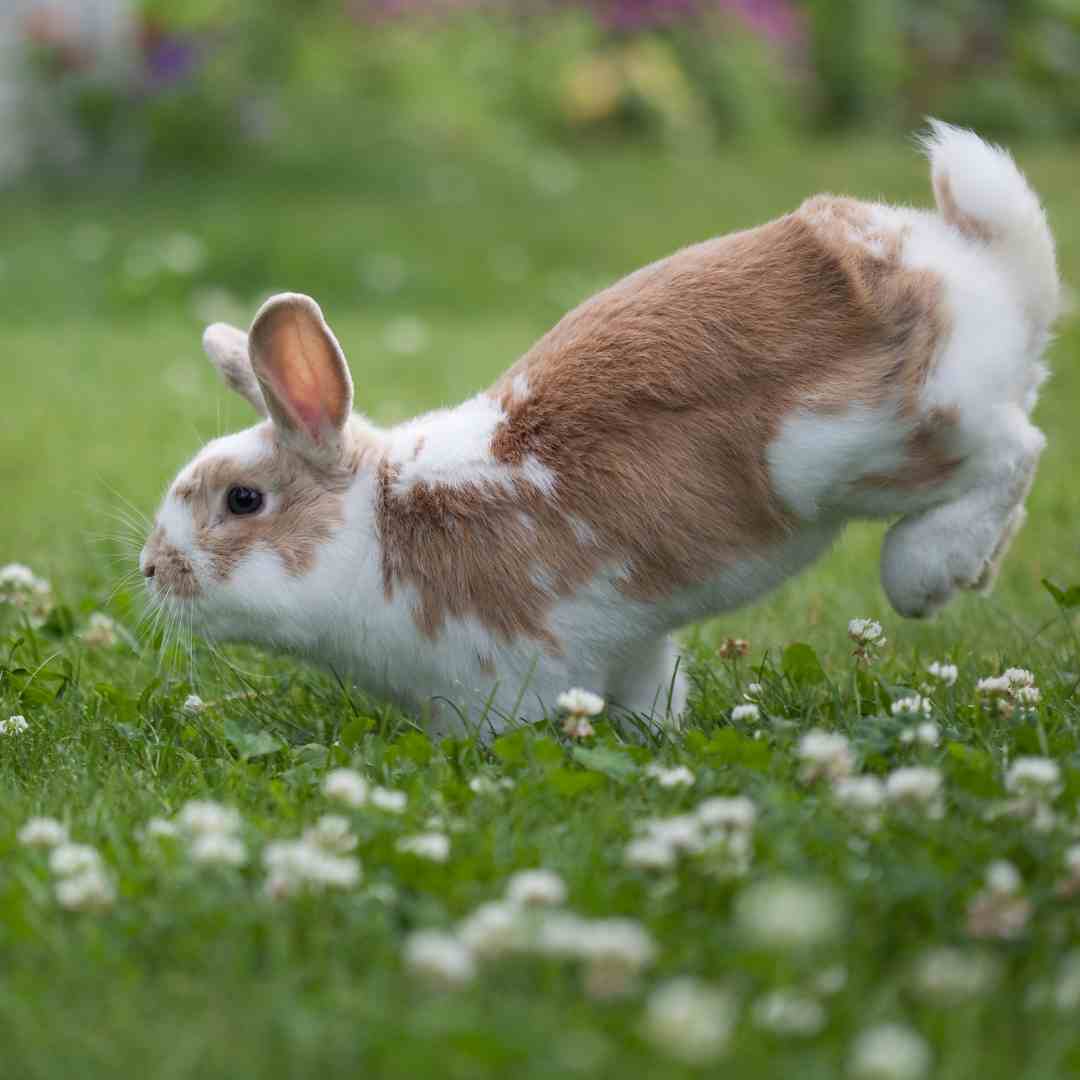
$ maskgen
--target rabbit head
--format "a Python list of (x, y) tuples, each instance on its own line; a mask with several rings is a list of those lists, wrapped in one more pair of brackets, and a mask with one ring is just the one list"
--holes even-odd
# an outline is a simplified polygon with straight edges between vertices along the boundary
[(177, 476), (165, 496), (140, 557), (140, 567), (152, 596), (172, 610), (185, 610), (193, 627), (219, 636), (287, 645), (301, 621), (291, 617), (290, 591), (311, 573), (322, 551), (345, 521), (347, 492), (371, 445), (363, 420), (352, 415), (352, 384), (345, 358), (318, 305), (305, 295), (283, 294), (272, 298), (259, 310), (249, 334), (221, 323), (208, 327), (203, 340), (205, 350), (226, 381), (266, 419), (253, 427), (210, 442)]

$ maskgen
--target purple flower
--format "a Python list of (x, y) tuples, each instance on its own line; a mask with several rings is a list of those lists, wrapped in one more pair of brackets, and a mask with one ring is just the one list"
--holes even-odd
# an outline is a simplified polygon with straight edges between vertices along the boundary
[(593, 0), (592, 6), (605, 25), (622, 32), (633, 32), (669, 25), (678, 21), (692, 19), (718, 11), (734, 14), (754, 31), (769, 40), (780, 43), (798, 40), (802, 34), (802, 24), (794, 0)]
[(780, 43), (798, 40), (802, 35), (802, 23), (794, 3), (789, 0), (715, 0), (717, 7), (736, 13), (757, 32), (769, 40)]
[(698, 14), (703, 6), (698, 0), (610, 0), (598, 5), (602, 18), (612, 28), (623, 31), (635, 31), (668, 24)]
[(147, 82), (151, 89), (159, 90), (176, 84), (188, 78), (197, 67), (200, 59), (199, 49), (193, 40), (177, 36), (161, 35), (154, 40), (147, 49), (145, 55)]

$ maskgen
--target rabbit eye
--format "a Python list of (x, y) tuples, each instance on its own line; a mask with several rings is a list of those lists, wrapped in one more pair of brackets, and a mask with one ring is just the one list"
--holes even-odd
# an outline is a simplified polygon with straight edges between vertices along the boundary
[(255, 513), (262, 507), (264, 500), (263, 494), (255, 489), (242, 486), (235, 486), (229, 489), (227, 496), (227, 505), (230, 512), (237, 515), (250, 515)]

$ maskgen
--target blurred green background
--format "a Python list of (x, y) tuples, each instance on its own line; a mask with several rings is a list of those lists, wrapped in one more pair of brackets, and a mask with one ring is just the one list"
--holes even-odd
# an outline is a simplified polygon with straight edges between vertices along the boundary
[[(929, 113), (1007, 141), (1047, 202), (1067, 281), (1079, 262), (1080, 4), (1074, 0), (595, 0), (589, 3), (402, 0), (5, 0), (0, 11), (0, 393), (0, 489), (6, 510), (0, 559), (26, 561), (88, 605), (103, 602), (122, 565), (110, 560), (125, 498), (148, 512), (180, 463), (210, 436), (251, 422), (248, 406), (222, 389), (197, 347), (202, 325), (221, 318), (246, 325), (260, 300), (277, 289), (303, 290), (318, 297), (347, 348), (357, 387), (357, 406), (384, 424), (462, 398), (490, 381), (570, 306), (613, 279), (686, 243), (779, 216), (819, 189), (926, 204), (930, 185), (909, 136)], [(958, 623), (1014, 627), (1044, 576), (1075, 578), (1073, 463), (1080, 445), (1073, 418), (1079, 385), (1076, 322), (1067, 312), (1051, 359), (1058, 374), (1038, 414), (1051, 442), (1032, 502), (1033, 514), (991, 608), (965, 597), (936, 628), (909, 631), (929, 647), (944, 646)], [(835, 623), (838, 645), (848, 616), (886, 611), (875, 568), (879, 527), (854, 529), (826, 564), (727, 626), (768, 641), (810, 633), (808, 624)]]

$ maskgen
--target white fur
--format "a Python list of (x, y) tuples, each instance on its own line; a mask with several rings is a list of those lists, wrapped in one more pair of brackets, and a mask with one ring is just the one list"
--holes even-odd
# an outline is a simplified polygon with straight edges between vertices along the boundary
[(491, 452), (492, 435), (507, 416), (501, 406), (489, 395), (479, 394), (455, 408), (437, 410), (405, 423), (389, 433), (390, 450), (389, 461), (398, 471), (395, 488), (397, 494), (404, 495), (417, 484), (460, 487), (464, 485), (491, 485), (509, 488), (517, 476), (549, 495), (555, 490), (555, 475), (534, 457), (528, 457), (519, 466), (513, 467), (497, 462)]
[[(533, 578), (554, 600), (548, 622), (562, 652), (552, 656), (530, 639), (502, 640), (473, 617), (449, 619), (434, 641), (420, 633), (414, 615), (419, 598), (400, 582), (386, 598), (376, 514), (377, 478), (363, 467), (345, 498), (345, 525), (318, 551), (313, 568), (301, 577), (288, 576), (272, 551), (257, 548), (245, 556), (225, 584), (207, 581), (184, 504), (168, 495), (158, 516), (169, 541), (192, 556), (203, 591), (192, 603), (200, 624), (213, 636), (255, 641), (317, 659), (344, 677), (430, 716), (433, 731), (457, 730), (464, 723), (496, 729), (517, 718), (535, 719), (554, 708), (557, 695), (575, 684), (606, 694), (614, 705), (660, 722), (673, 721), (685, 706), (689, 685), (670, 632), (686, 624), (751, 602), (816, 559), (851, 518), (901, 516), (889, 531), (882, 553), (882, 580), (891, 601), (904, 614), (923, 615), (945, 601), (954, 588), (988, 585), (1009, 538), (1024, 518), (1022, 507), (1044, 439), (1028, 419), (1043, 372), (1039, 356), (1058, 302), (1052, 244), (1041, 209), (1009, 157), (967, 133), (937, 125), (927, 143), (935, 175), (946, 175), (959, 212), (980, 225), (981, 240), (937, 214), (887, 206), (872, 206), (870, 225), (850, 236), (851, 242), (877, 252), (899, 231), (906, 266), (932, 270), (944, 282), (947, 334), (913, 416), (896, 401), (873, 408), (853, 404), (843, 415), (816, 413), (811, 403), (788, 416), (766, 454), (774, 490), (799, 518), (801, 526), (784, 542), (746, 555), (710, 580), (649, 603), (631, 600), (620, 586), (630, 567), (614, 561), (570, 595), (560, 597), (541, 566), (533, 566)], [(420, 484), (509, 486), (524, 479), (549, 497), (558, 497), (557, 477), (534, 458), (512, 468), (495, 460), (490, 441), (506, 414), (495, 399), (482, 394), (453, 409), (440, 409), (388, 431), (378, 431), (356, 416), (351, 422), (395, 469), (399, 494)], [(892, 474), (903, 467), (906, 443), (921, 418), (939, 409), (955, 410), (954, 453), (963, 463), (946, 483), (929, 490), (867, 488), (858, 481), (868, 474)], [(202, 454), (252, 460), (268, 446), (253, 430), (212, 443)], [(574, 518), (569, 522), (583, 546), (597, 541), (589, 524)], [(511, 392), (520, 399), (530, 393), (527, 377), (518, 375)], [(211, 343), (220, 352), (233, 341), (217, 330)]]
[(954, 201), (962, 212), (985, 226), (990, 237), (990, 246), (1013, 283), (1031, 324), (1045, 334), (1059, 312), (1060, 288), (1056, 267), (1053, 240), (1040, 202), (1007, 150), (987, 143), (973, 132), (931, 120), (931, 133), (924, 141), (934, 178), (947, 175)]

